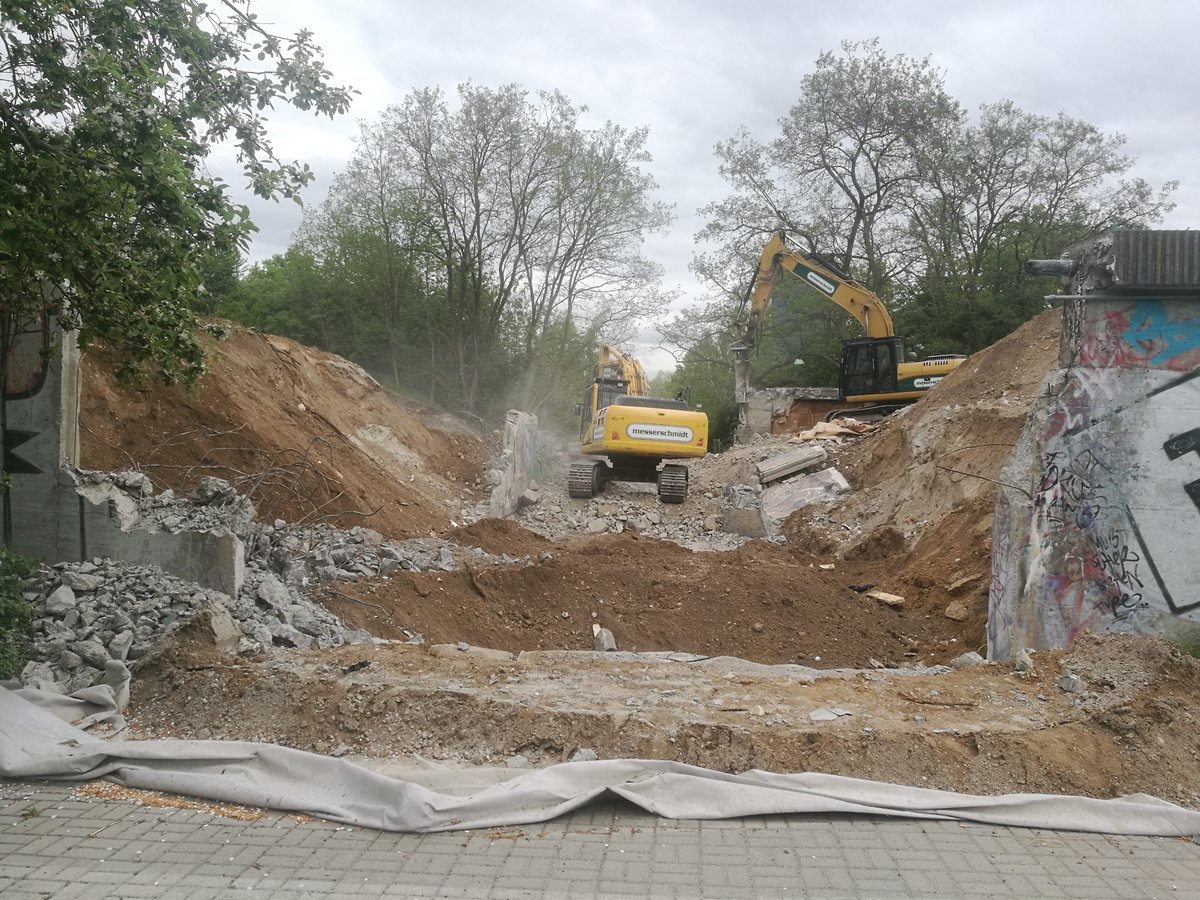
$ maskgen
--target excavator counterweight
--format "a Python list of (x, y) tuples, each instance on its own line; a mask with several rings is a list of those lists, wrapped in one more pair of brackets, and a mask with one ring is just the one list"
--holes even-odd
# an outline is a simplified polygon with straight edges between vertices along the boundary
[(602, 491), (609, 481), (656, 483), (660, 501), (681, 504), (687, 497), (688, 475), (686, 466), (669, 460), (703, 457), (707, 453), (708, 423), (706, 414), (689, 408), (684, 400), (649, 397), (649, 384), (641, 363), (609, 344), (599, 346), (593, 378), (577, 410), (580, 416), (580, 453), (591, 458), (571, 462), (568, 474), (568, 494), (576, 498), (589, 498)]

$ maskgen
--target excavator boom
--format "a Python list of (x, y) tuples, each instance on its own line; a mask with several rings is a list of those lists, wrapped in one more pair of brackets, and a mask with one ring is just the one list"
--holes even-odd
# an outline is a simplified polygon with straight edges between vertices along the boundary
[(782, 233), (777, 233), (765, 244), (750, 291), (749, 314), (740, 333), (731, 345), (734, 355), (735, 399), (739, 406), (739, 420), (745, 425), (750, 398), (749, 361), (771, 301), (772, 294), (784, 271), (791, 273), (844, 309), (862, 326), (865, 337), (843, 342), (839, 390), (842, 402), (877, 404), (871, 409), (883, 412), (914, 401), (962, 362), (963, 357), (954, 355), (919, 362), (908, 361), (902, 338), (895, 335), (892, 319), (881, 299), (872, 291), (826, 260), (788, 247)]
[(862, 327), (866, 336), (873, 338), (894, 336), (894, 329), (891, 317), (882, 301), (874, 292), (823, 260), (807, 255), (787, 246), (782, 233), (776, 233), (766, 244), (761, 255), (750, 301), (750, 322), (755, 336), (769, 306), (772, 294), (784, 271), (789, 271), (851, 314)]

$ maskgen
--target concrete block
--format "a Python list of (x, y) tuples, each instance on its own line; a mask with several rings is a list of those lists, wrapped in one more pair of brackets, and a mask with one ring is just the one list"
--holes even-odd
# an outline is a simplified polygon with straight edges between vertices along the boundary
[(1192, 551), (1200, 517), (1200, 385), (1195, 377), (1200, 336), (1200, 284), (1177, 287), (1168, 299), (1128, 285), (1070, 297), (1065, 304), (1061, 359), (1065, 366), (1049, 375), (1011, 457), (1000, 475), (992, 537), (992, 569), (989, 593), (988, 656), (1007, 660), (1021, 647), (1049, 649), (1068, 646), (1077, 634), (1091, 631), (1176, 636), (1200, 627), (1200, 603), (1194, 587), (1200, 580), (1200, 557)]
[(735, 534), (750, 538), (761, 538), (766, 537), (767, 531), (761, 510), (757, 508), (730, 508), (722, 514), (721, 528), (725, 533)]
[(762, 492), (762, 509), (771, 531), (792, 513), (804, 506), (833, 499), (849, 490), (849, 484), (836, 468), (829, 468), (819, 472), (802, 476), (772, 485)]
[(594, 646), (594, 650), (599, 651), (608, 652), (617, 650), (617, 645), (614, 636), (610, 630), (593, 624)]
[(827, 453), (824, 447), (818, 444), (807, 444), (777, 455), (755, 464), (760, 483), (764, 485), (783, 479), (802, 471), (822, 464), (827, 458)]
[(503, 430), (504, 466), (498, 472), (498, 482), (492, 491), (489, 502), (489, 511), (492, 516), (499, 517), (510, 515), (520, 507), (522, 495), (529, 489), (536, 464), (538, 421), (536, 416), (517, 410), (509, 410)]
[(440, 657), (457, 657), (466, 656), (478, 659), (502, 662), (511, 662), (514, 658), (514, 654), (508, 651), (472, 646), (465, 644), (434, 644), (429, 647), (431, 654)]

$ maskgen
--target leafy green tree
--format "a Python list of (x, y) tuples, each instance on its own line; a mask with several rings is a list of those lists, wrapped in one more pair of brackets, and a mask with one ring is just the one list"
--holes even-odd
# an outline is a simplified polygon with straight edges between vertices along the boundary
[[(429, 215), (428, 227), (438, 271), (433, 284), (441, 291), (447, 313), (446, 346), (457, 370), (463, 404), (472, 411), (481, 407), (482, 389), (507, 351), (505, 334), (516, 337), (529, 364), (535, 364), (542, 339), (556, 318), (629, 317), (654, 302), (660, 271), (639, 256), (643, 234), (666, 226), (671, 211), (648, 200), (655, 183), (639, 169), (649, 158), (645, 151), (646, 130), (629, 131), (611, 124), (592, 132), (578, 127), (581, 112), (556, 91), (531, 96), (516, 84), (493, 90), (468, 84), (459, 86), (457, 106), (452, 109), (438, 90), (419, 90), (385, 114), (383, 124), (403, 160), (407, 184)], [(530, 376), (525, 406), (535, 406), (542, 377)]]
[(911, 197), (908, 231), (917, 258), (911, 268), (913, 277), (896, 285), (896, 318), (903, 329), (923, 335), (930, 351), (972, 352), (990, 344), (1045, 308), (1045, 284), (1022, 276), (1024, 260), (1056, 256), (1068, 245), (1110, 227), (1139, 226), (1158, 220), (1174, 206), (1169, 199), (1178, 182), (1169, 182), (1156, 191), (1144, 179), (1127, 177), (1134, 161), (1122, 152), (1126, 139), (1121, 135), (1105, 135), (1091, 125), (1061, 113), (1054, 118), (1027, 114), (1008, 101), (981, 106), (977, 122), (930, 143), (923, 165), (922, 188)]
[(579, 394), (599, 336), (616, 341), (630, 332), (636, 319), (661, 309), (669, 298), (660, 289), (662, 269), (641, 256), (642, 237), (669, 224), (672, 211), (650, 199), (656, 185), (645, 172), (647, 131), (608, 124), (594, 130), (580, 127), (581, 111), (556, 92), (532, 95), (514, 84), (495, 89), (463, 84), (453, 105), (438, 89), (418, 89), (362, 130), (355, 153), (320, 207), (307, 212), (296, 246), (313, 259), (338, 307), (339, 326), (332, 346), (407, 389), (420, 389), (445, 406), (487, 415), (514, 405), (545, 415)]
[(204, 365), (193, 310), (206, 262), (244, 246), (252, 227), (245, 208), (234, 205), (221, 181), (207, 174), (204, 161), (215, 146), (231, 141), (251, 185), (259, 196), (293, 198), (312, 175), (305, 164), (279, 160), (266, 136), (263, 111), (279, 100), (330, 117), (348, 109), (351, 91), (334, 85), (309, 31), (285, 39), (263, 28), (244, 0), (223, 0), (212, 8), (194, 0), (159, 0), (153, 3), (0, 0), (0, 317), (13, 324), (39, 312), (45, 282), (62, 290), (66, 324), (78, 328), (83, 345), (98, 335), (125, 353), (133, 370), (152, 363), (168, 379), (196, 377)]
[[(1047, 118), (1024, 113), (1008, 100), (982, 106), (977, 116), (969, 118), (945, 89), (942, 74), (927, 61), (885, 54), (877, 40), (843, 43), (841, 54), (822, 53), (773, 140), (763, 142), (744, 129), (715, 148), (721, 172), (733, 193), (701, 210), (708, 220), (698, 238), (716, 246), (697, 256), (693, 268), (731, 321), (737, 316), (757, 257), (770, 233), (783, 228), (798, 248), (825, 256), (882, 296), (910, 346), (922, 345), (926, 352), (971, 352), (990, 344), (1044, 308), (1044, 286), (1021, 275), (1024, 259), (1057, 255), (1067, 245), (1108, 226), (1148, 226), (1169, 210), (1176, 181), (1157, 188), (1129, 175), (1134, 161), (1123, 153), (1124, 140), (1064, 114)], [(847, 327), (839, 312), (799, 298), (801, 315), (787, 323), (781, 282), (767, 324), (755, 362), (756, 383), (770, 383), (773, 371), (782, 375), (792, 354), (808, 361)]]
[(885, 53), (877, 41), (843, 42), (841, 55), (826, 51), (818, 57), (813, 72), (802, 78), (800, 98), (780, 120), (780, 135), (765, 145), (745, 131), (715, 147), (721, 173), (736, 193), (701, 210), (710, 219), (702, 236), (734, 244), (742, 252), (760, 250), (768, 234), (782, 228), (803, 247), (820, 251), (879, 293), (907, 264), (899, 231), (906, 219), (907, 199), (918, 182), (926, 145), (943, 133), (955, 131), (964, 117), (958, 104), (946, 92), (941, 74), (929, 61)]
[(732, 302), (726, 299), (679, 312), (667, 323), (661, 326), (664, 348), (675, 356), (676, 366), (663, 388), (664, 396), (672, 396), (686, 389), (691, 403), (700, 406), (709, 418), (710, 448), (731, 443), (737, 423), (729, 326)]
[(322, 340), (322, 346), (357, 360), (397, 387), (407, 385), (427, 387), (429, 400), (445, 396), (449, 375), (436, 354), (429, 353), (443, 319), (428, 287), (434, 270), (428, 215), (421, 209), (400, 168), (402, 162), (380, 125), (362, 125), (356, 153), (335, 180), (324, 203), (307, 211), (296, 244), (317, 263), (340, 325)]
[(245, 273), (232, 293), (224, 298), (215, 311), (219, 315), (267, 332), (291, 337), (304, 343), (332, 346), (331, 331), (339, 322), (336, 306), (329, 301), (327, 282), (311, 257), (295, 247), (253, 266)]

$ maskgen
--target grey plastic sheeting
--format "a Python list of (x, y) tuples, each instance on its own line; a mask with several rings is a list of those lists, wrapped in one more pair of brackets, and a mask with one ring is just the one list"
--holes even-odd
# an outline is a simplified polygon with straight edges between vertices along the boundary
[(445, 769), (437, 776), (438, 788), (373, 772), (347, 761), (274, 745), (245, 742), (173, 740), (120, 741), (99, 739), (68, 723), (118, 717), (121, 690), (100, 686), (70, 698), (28, 689), (0, 691), (0, 776), (18, 779), (89, 780), (103, 778), (134, 788), (171, 792), (230, 803), (304, 813), (339, 822), (392, 831), (425, 832), (517, 825), (549, 820), (609, 792), (666, 818), (710, 819), (777, 814), (842, 813), (947, 819), (979, 823), (1118, 834), (1179, 836), (1200, 834), (1200, 813), (1144, 795), (1109, 800), (1030, 794), (976, 796), (819, 774), (777, 774), (755, 770), (736, 775), (666, 761), (614, 760), (567, 763), (522, 773), (499, 783), (479, 786), (479, 778), (466, 774), (457, 790)]

